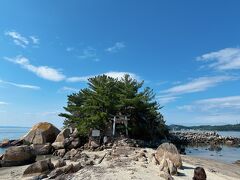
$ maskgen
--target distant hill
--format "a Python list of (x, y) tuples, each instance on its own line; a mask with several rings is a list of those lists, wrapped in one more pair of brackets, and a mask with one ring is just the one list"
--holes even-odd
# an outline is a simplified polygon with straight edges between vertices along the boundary
[(191, 126), (174, 125), (171, 125), (167, 127), (171, 130), (191, 130), (189, 129), (195, 130), (199, 130), (216, 131), (240, 131), (240, 124), (236, 124), (232, 125), (233, 124), (230, 124), (226, 125), (217, 125), (213, 126), (209, 125)]

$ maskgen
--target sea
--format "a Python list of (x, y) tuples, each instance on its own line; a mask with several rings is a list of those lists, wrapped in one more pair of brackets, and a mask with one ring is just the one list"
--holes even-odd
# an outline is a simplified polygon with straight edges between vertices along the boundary
[[(222, 150), (218, 151), (210, 151), (207, 146), (200, 146), (190, 147), (186, 147), (186, 154), (190, 156), (202, 158), (215, 160), (231, 164), (237, 161), (238, 160), (240, 160), (240, 144), (239, 147), (231, 147), (223, 145), (221, 145)], [(219, 135), (224, 136), (229, 136), (236, 137), (240, 138), (240, 132), (238, 131), (216, 131)]]
[[(14, 140), (14, 139), (18, 139), (27, 133), (30, 129), (30, 127), (1, 127), (0, 125), (0, 142), (5, 139)], [(4, 148), (0, 148), (0, 154), (3, 154), (4, 153), (6, 149)]]
[[(224, 146), (223, 144), (221, 151), (210, 151), (209, 152), (208, 147), (199, 147), (201, 146), (195, 147), (187, 147), (186, 150), (186, 154), (190, 156), (203, 158), (207, 159), (211, 159), (224, 162), (227, 163), (233, 163), (237, 160), (240, 160), (240, 147), (234, 147)], [(4, 139), (18, 139), (27, 133), (30, 129), (29, 127), (0, 127), (0, 142)], [(224, 136), (229, 136), (236, 137), (240, 138), (240, 132), (232, 131), (219, 131), (218, 134)], [(6, 149), (2, 148), (0, 148), (0, 154), (4, 153)]]

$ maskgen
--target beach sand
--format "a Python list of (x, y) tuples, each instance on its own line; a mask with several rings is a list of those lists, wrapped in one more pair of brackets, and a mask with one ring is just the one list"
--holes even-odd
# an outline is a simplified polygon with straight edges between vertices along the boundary
[[(92, 166), (88, 166), (82, 169), (76, 173), (68, 177), (68, 179), (77, 180), (125, 180), (133, 180), (131, 179), (140, 180), (146, 180), (150, 179), (153, 180), (157, 180), (162, 179), (159, 175), (159, 167), (151, 163), (146, 164), (145, 162), (137, 161), (137, 162), (132, 160), (128, 157), (122, 157), (109, 161), (105, 160), (100, 164)], [(197, 158), (186, 156), (182, 156), (183, 162), (183, 169), (179, 169), (178, 172), (179, 172), (178, 176), (173, 176), (175, 180), (191, 180), (193, 176), (193, 171), (196, 166), (200, 166), (204, 168), (207, 174), (207, 180), (236, 180), (240, 179), (240, 166), (228, 164), (211, 160)], [(18, 166), (20, 167), (0, 168), (0, 180), (18, 180), (23, 179), (22, 177), (23, 171), (29, 166)], [(102, 152), (89, 152), (89, 154), (96, 154), (100, 156), (103, 156), (105, 152), (101, 151)], [(147, 149), (147, 155), (150, 156), (155, 150)]]

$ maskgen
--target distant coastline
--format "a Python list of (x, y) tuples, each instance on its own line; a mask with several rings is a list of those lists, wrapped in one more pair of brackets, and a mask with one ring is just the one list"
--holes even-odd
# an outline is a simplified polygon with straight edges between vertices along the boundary
[(207, 125), (191, 126), (173, 125), (175, 124), (168, 126), (169, 130), (173, 130), (177, 131), (182, 130), (197, 130), (214, 131), (240, 131), (240, 124), (235, 124), (219, 125)]

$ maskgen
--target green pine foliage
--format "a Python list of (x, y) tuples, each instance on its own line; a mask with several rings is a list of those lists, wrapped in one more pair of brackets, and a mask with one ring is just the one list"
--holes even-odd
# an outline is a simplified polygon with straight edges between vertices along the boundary
[[(128, 75), (126, 75), (120, 80), (109, 77), (105, 75), (89, 78), (88, 87), (68, 96), (68, 100), (67, 107), (63, 107), (67, 113), (61, 113), (60, 116), (65, 118), (64, 125), (77, 127), (81, 135), (87, 136), (91, 128), (101, 129), (104, 132), (109, 124), (111, 125), (111, 117), (120, 113), (124, 115), (128, 115), (130, 119), (128, 126), (129, 136), (133, 138), (139, 138), (143, 139), (156, 138), (166, 135), (168, 131), (165, 125), (163, 117), (159, 111), (161, 108), (155, 100), (155, 95), (150, 88), (143, 88), (143, 82), (139, 82)], [(121, 131), (121, 127), (117, 129)], [(123, 127), (122, 131), (124, 131)]]

